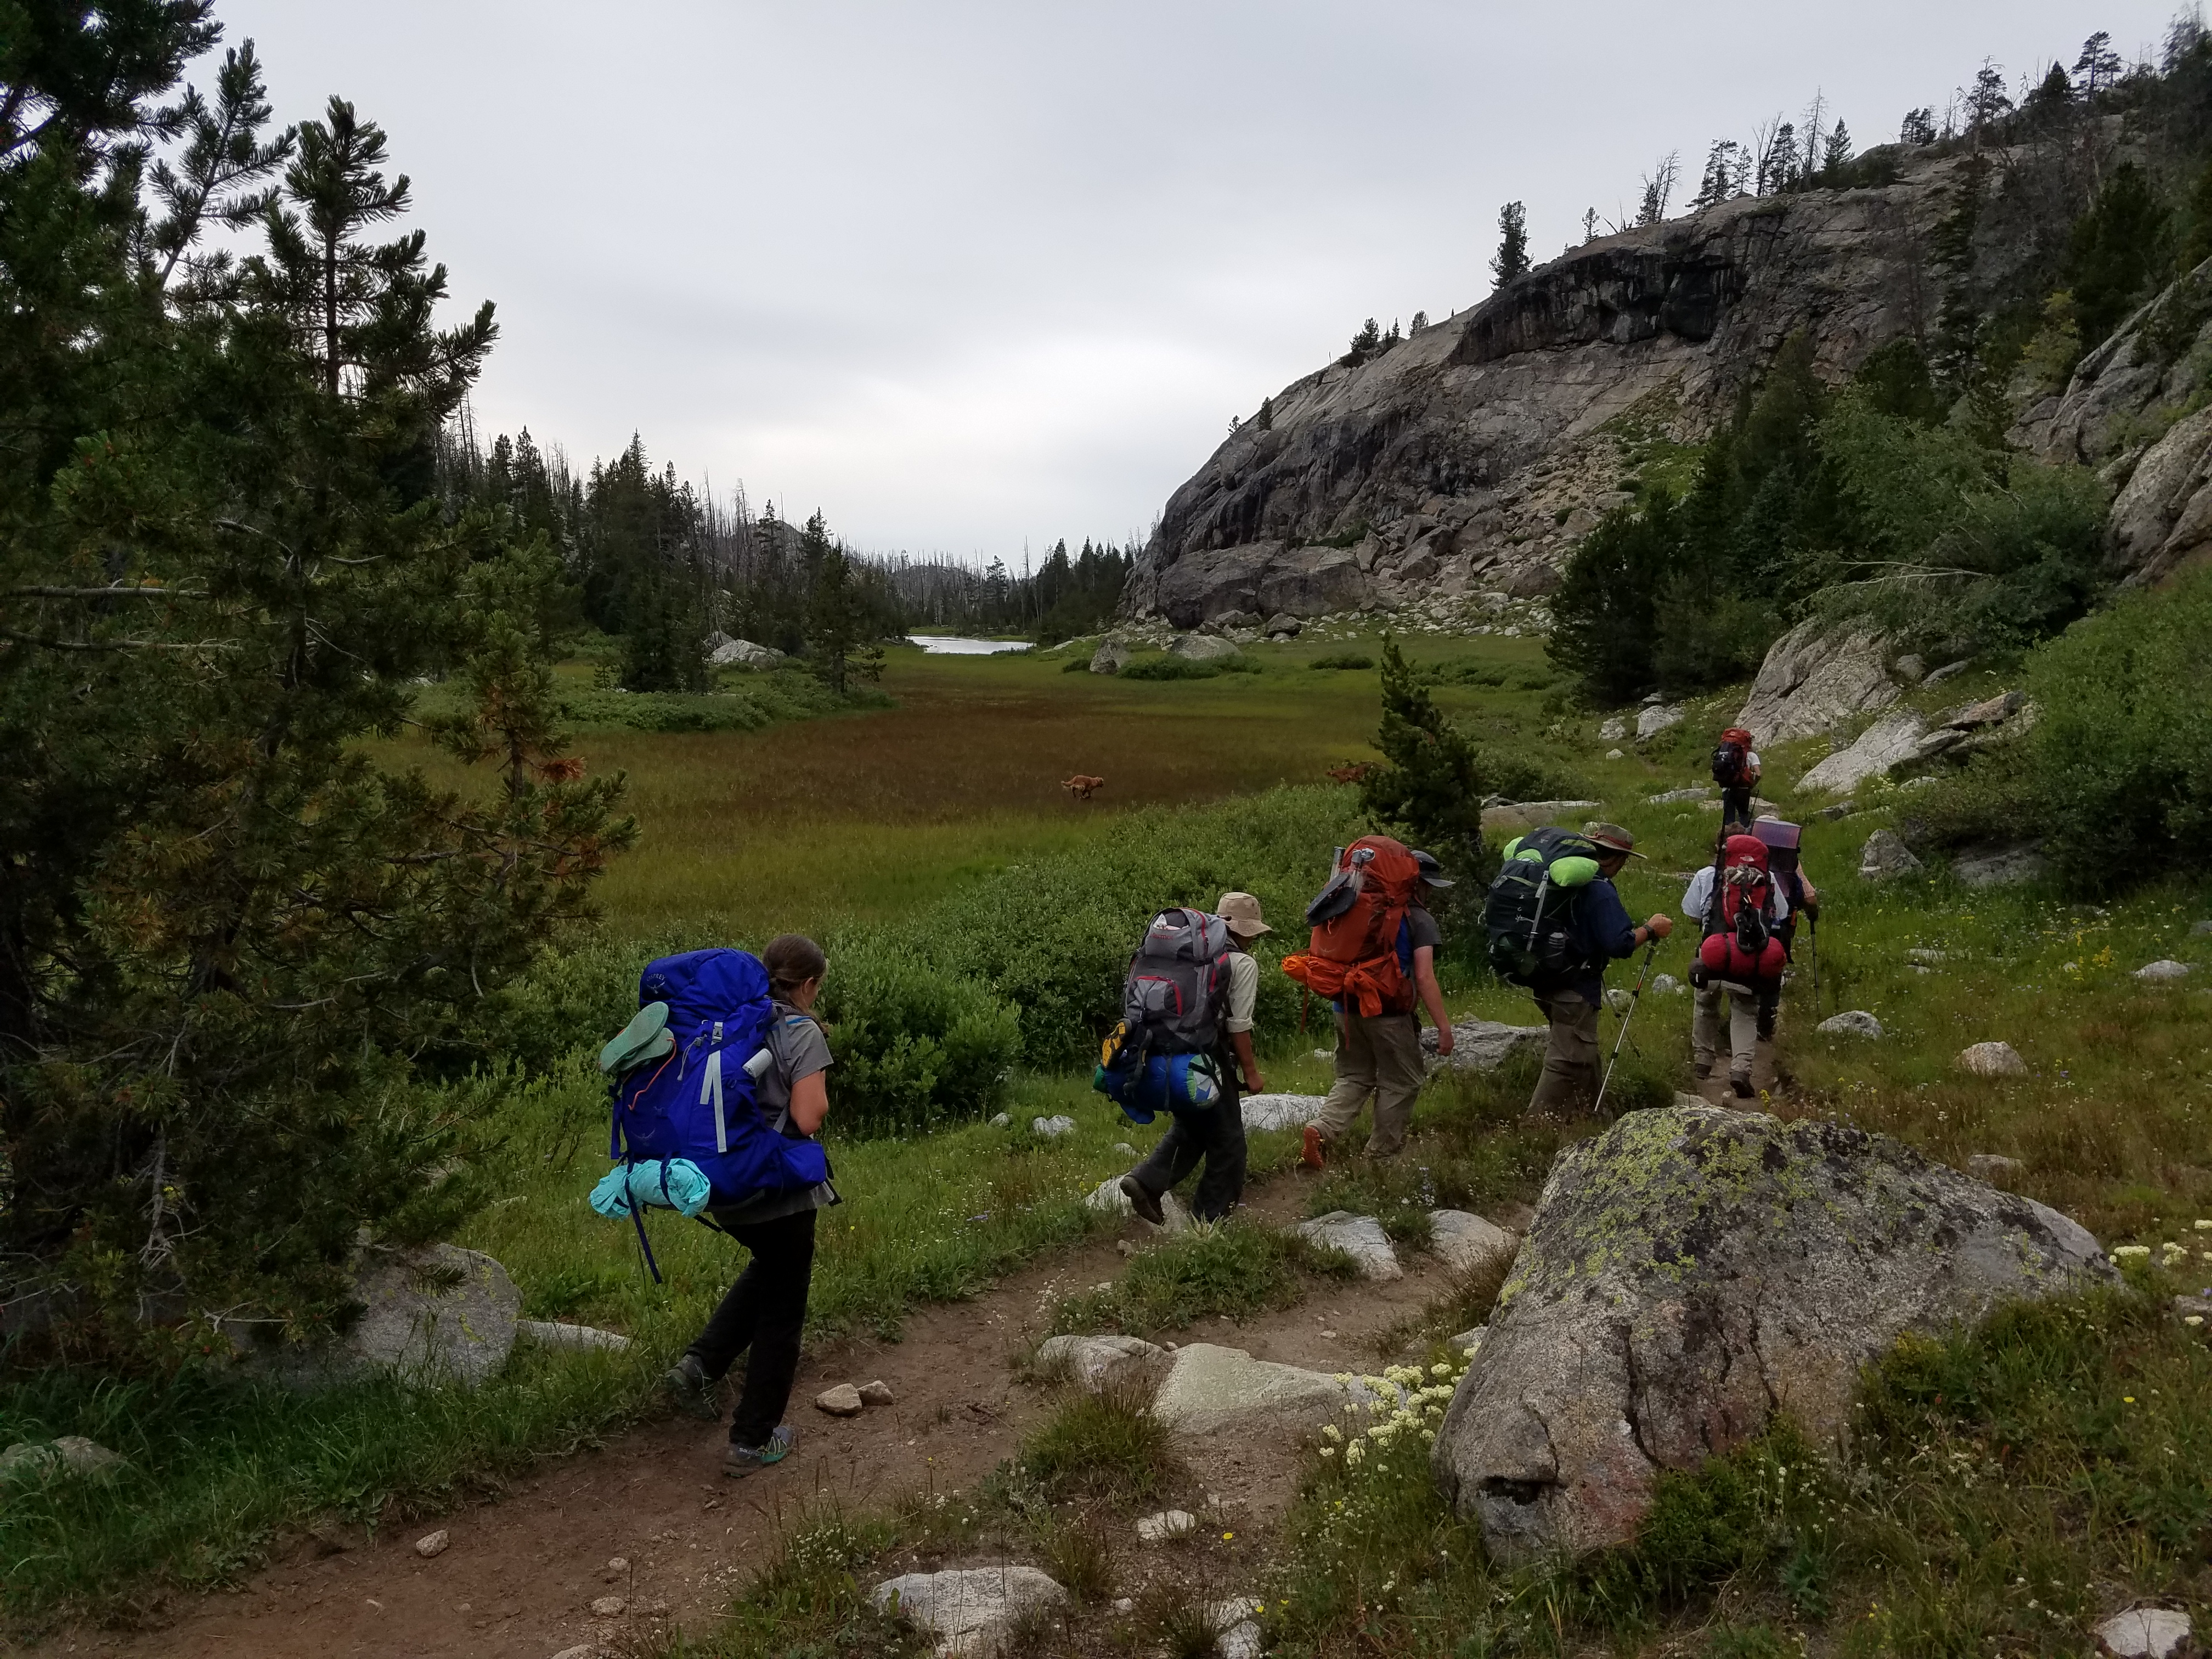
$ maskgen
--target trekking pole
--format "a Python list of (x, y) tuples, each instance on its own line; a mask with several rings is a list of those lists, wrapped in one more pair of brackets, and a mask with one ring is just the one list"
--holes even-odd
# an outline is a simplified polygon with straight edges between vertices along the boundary
[(1626, 1040), (1630, 1024), (1640, 1000), (1640, 995), (1655, 957), (1660, 939), (1655, 936), (1649, 941), (1632, 996), (1631, 1008), (1621, 1017), (1616, 1043), (1601, 1082), (1600, 1092), (1593, 1109), (1593, 1115), (1601, 1114), (1604, 1097), (1622, 1045)]
[(1807, 919), (1810, 935), (1810, 948), (1814, 1005), (1814, 1016), (1816, 1022), (1820, 1018), (1821, 1004), (1820, 1000), (1817, 937), (1817, 916), (1808, 912)]

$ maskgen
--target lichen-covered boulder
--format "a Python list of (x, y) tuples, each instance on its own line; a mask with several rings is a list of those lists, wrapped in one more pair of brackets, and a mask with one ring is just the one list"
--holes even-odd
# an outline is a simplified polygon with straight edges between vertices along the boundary
[(1859, 1370), (1908, 1331), (1939, 1332), (2011, 1298), (2044, 1295), (2113, 1274), (2093, 1237), (2057, 1212), (1930, 1162), (1903, 1143), (1836, 1123), (1778, 1120), (1698, 1104), (1634, 1113), (1557, 1160), (1480, 1351), (1459, 1386), (1433, 1450), (1441, 1489), (1506, 1557), (1625, 1543), (1647, 1513), (1659, 1472), (1689, 1469), (1753, 1439), (1782, 1412), (1822, 1444), (1843, 1431)]

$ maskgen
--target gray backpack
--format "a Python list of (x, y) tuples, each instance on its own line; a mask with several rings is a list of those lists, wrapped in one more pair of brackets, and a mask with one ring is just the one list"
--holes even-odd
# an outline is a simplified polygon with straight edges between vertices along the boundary
[(1226, 999), (1230, 957), (1233, 950), (1226, 923), (1219, 917), (1194, 909), (1178, 908), (1158, 912), (1129, 966), (1124, 990), (1122, 1054), (1193, 1054), (1213, 1053), (1219, 1042), (1221, 1012)]

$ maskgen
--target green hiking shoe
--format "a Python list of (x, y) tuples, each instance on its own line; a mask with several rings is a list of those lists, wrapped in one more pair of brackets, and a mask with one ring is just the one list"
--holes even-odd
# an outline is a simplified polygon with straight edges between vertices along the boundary
[(795, 1447), (796, 1431), (788, 1425), (778, 1425), (759, 1447), (747, 1447), (732, 1441), (726, 1452), (723, 1473), (727, 1478), (742, 1479), (782, 1461)]

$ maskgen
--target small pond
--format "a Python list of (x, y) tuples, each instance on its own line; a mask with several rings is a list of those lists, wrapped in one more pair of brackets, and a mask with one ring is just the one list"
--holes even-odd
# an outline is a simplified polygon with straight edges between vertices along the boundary
[(928, 654), (988, 654), (1031, 649), (1031, 641), (941, 635), (909, 635), (909, 642), (918, 645)]

